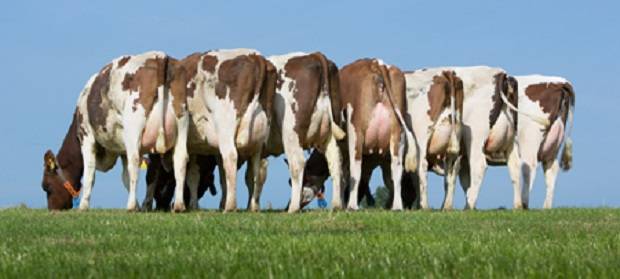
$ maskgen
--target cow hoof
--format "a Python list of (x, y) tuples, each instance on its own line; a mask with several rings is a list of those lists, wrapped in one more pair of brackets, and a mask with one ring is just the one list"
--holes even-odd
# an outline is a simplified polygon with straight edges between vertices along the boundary
[(348, 206), (347, 209), (347, 211), (357, 211), (360, 209), (356, 206)]
[(89, 202), (83, 201), (80, 203), (79, 210), (82, 211), (87, 211), (89, 208)]
[(174, 206), (172, 212), (177, 213), (183, 212), (186, 211), (186, 208), (184, 204), (182, 203), (177, 203), (179, 204), (174, 204)]
[(444, 207), (443, 206), (442, 211), (447, 212), (453, 211), (454, 210), (453, 207), (449, 206), (450, 207)]

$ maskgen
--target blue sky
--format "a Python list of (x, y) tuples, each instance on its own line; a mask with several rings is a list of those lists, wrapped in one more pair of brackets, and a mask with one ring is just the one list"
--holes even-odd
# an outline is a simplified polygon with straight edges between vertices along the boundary
[[(49, 148), (56, 152), (65, 135), (79, 92), (89, 77), (116, 56), (160, 49), (180, 59), (193, 52), (221, 48), (249, 47), (259, 49), (264, 55), (281, 54), (294, 51), (321, 51), (340, 66), (364, 57), (378, 57), (405, 70), (446, 65), (488, 65), (501, 67), (514, 75), (537, 73), (563, 76), (571, 80), (576, 91), (575, 127), (573, 132), (575, 162), (572, 171), (559, 174), (554, 206), (620, 206), (618, 131), (619, 126), (611, 112), (616, 111), (620, 101), (617, 84), (620, 76), (620, 19), (617, 15), (620, 5), (613, 1), (327, 1), (299, 1), (292, 3), (279, 1), (194, 1), (8, 1), (0, 11), (0, 79), (3, 87), (0, 114), (2, 133), (0, 140), (0, 208), (24, 203), (32, 207), (45, 207), (45, 198), (40, 186), (44, 151)], [(512, 207), (512, 190), (505, 167), (488, 169), (478, 203), (479, 208)], [(120, 165), (111, 172), (97, 174), (91, 205), (95, 207), (125, 207), (127, 195), (120, 179)], [(290, 194), (287, 171), (281, 158), (272, 159), (262, 201), (263, 207), (270, 203), (276, 208), (284, 206)], [(432, 207), (439, 207), (443, 196), (442, 180), (431, 174), (429, 195)], [(541, 208), (545, 189), (543, 176), (539, 169), (533, 193), (532, 206)], [(244, 184), (239, 181), (239, 206), (245, 206), (247, 195)], [(201, 201), (202, 207), (214, 207), (220, 199), (208, 196)], [(464, 206), (463, 191), (458, 187), (456, 207)], [(381, 183), (380, 172), (376, 171), (371, 182), (373, 188)], [(138, 197), (143, 198), (145, 185), (141, 180)]]

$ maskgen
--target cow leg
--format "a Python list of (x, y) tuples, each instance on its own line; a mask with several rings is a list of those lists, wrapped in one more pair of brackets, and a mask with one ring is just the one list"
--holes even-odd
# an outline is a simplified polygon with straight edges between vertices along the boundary
[(302, 147), (297, 143), (290, 142), (284, 146), (285, 152), (287, 156), (289, 170), (291, 178), (291, 184), (292, 190), (291, 195), (291, 199), (288, 210), (289, 213), (293, 213), (300, 210), (302, 193), (302, 184), (303, 172), (305, 164), (305, 160)]
[(330, 136), (328, 140), (325, 152), (326, 159), (328, 163), (329, 172), (332, 178), (333, 190), (332, 199), (331, 203), (332, 209), (342, 209), (343, 205), (342, 168), (342, 156), (341, 151), (334, 136)]
[(462, 157), (460, 161), (459, 180), (464, 193), (467, 193), (471, 183), (470, 176), (469, 160), (468, 157)]
[(392, 210), (402, 211), (403, 210), (401, 182), (403, 170), (403, 164), (402, 159), (404, 156), (404, 144), (402, 144), (399, 138), (401, 134), (398, 134), (398, 137), (392, 137), (390, 144), (391, 156), (390, 160), (391, 174), (393, 190), (393, 199)]
[(248, 163), (246, 174), (246, 183), (248, 186), (248, 188), (253, 188), (247, 193), (251, 196), (248, 202), (248, 210), (255, 212), (260, 211), (260, 197), (262, 189), (264, 182), (264, 178), (266, 178), (267, 160), (261, 158), (262, 154), (262, 150), (258, 150), (252, 157)]
[(554, 190), (559, 169), (559, 163), (557, 159), (555, 159), (551, 162), (544, 162), (543, 167), (545, 178), (546, 185), (547, 187), (546, 196), (543, 207), (545, 209), (551, 209), (553, 201), (554, 194)]
[(521, 186), (520, 175), (521, 177), (520, 168), (520, 159), (516, 145), (513, 145), (508, 152), (508, 159), (507, 164), (511, 181), (513, 185), (513, 209), (522, 209), (523, 207), (521, 192)]
[(201, 175), (200, 171), (200, 167), (197, 162), (197, 158), (196, 155), (191, 156), (188, 164), (187, 175), (187, 183), (189, 190), (190, 196), (189, 207), (191, 210), (195, 210), (199, 209), (198, 200), (198, 189)]
[(426, 210), (429, 209), (427, 184), (428, 182), (428, 163), (425, 156), (427, 156), (421, 151), (421, 158), (418, 166), (419, 184), (416, 188), (416, 200), (415, 204), (418, 209)]
[[(382, 171), (382, 175), (384, 186), (389, 190), (389, 194), (388, 198), (385, 203), (382, 205), (385, 210), (391, 208), (394, 202), (394, 190), (392, 178), (392, 172), (390, 166), (383, 162), (379, 165)], [(368, 183), (372, 172), (372, 168), (363, 168), (362, 183)]]
[(458, 173), (460, 161), (458, 155), (447, 155), (444, 161), (445, 176), (444, 179), (444, 188), (445, 192), (444, 201), (442, 206), (442, 210), (453, 210), (453, 201), (455, 189), (456, 181), (456, 177)]
[[(146, 180), (146, 188), (147, 186), (145, 197), (142, 204), (142, 210), (147, 211), (151, 211), (153, 207), (153, 201), (154, 195), (156, 188), (156, 182), (157, 184), (160, 168), (154, 166), (155, 162), (151, 162), (147, 169)], [(123, 183), (127, 190), (129, 186), (129, 178), (127, 170), (127, 159), (125, 156), (121, 156), (123, 166), (122, 177)]]
[(89, 209), (90, 198), (95, 178), (96, 162), (96, 158), (95, 141), (93, 135), (86, 135), (82, 141), (81, 151), (83, 156), (84, 171), (83, 182), (83, 193), (81, 198), (80, 203), (79, 209), (83, 211)]
[(236, 149), (231, 145), (228, 144), (220, 146), (220, 152), (222, 156), (223, 167), (225, 175), (226, 181), (226, 197), (224, 207), (224, 212), (229, 212), (233, 211), (237, 209), (236, 200), (236, 183), (237, 167), (238, 155)]
[(222, 191), (222, 194), (219, 207), (220, 210), (224, 210), (225, 203), (227, 195), (227, 188), (226, 177), (223, 165), (223, 161), (221, 157), (222, 156), (217, 156), (217, 160), (219, 177), (221, 187)]
[(173, 211), (176, 212), (182, 212), (186, 210), (184, 198), (184, 192), (187, 168), (189, 158), (187, 148), (187, 138), (189, 126), (189, 116), (186, 114), (176, 119), (177, 125), (177, 135), (175, 145), (173, 151), (173, 165), (175, 180), (176, 181)]
[(475, 209), (478, 196), (481, 185), (483, 181), (487, 166), (486, 158), (482, 151), (482, 145), (480, 145), (480, 148), (472, 148), (472, 152), (469, 157), (470, 179), (470, 187), (468, 187), (466, 194), (466, 204), (465, 209)]

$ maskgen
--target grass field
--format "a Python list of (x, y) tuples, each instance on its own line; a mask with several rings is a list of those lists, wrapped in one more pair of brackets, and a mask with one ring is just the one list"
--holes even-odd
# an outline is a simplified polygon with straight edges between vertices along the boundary
[(548, 211), (396, 212), (372, 210), (352, 213), (317, 211), (291, 215), (277, 212), (261, 213), (237, 213), (199, 212), (183, 214), (157, 213), (127, 213), (121, 210), (93, 210), (86, 212), (49, 213), (45, 210), (15, 209), (0, 210), (0, 277), (43, 277), (48, 278), (85, 277), (237, 277), (290, 277), (440, 277), (620, 277), (620, 209), (556, 209)]

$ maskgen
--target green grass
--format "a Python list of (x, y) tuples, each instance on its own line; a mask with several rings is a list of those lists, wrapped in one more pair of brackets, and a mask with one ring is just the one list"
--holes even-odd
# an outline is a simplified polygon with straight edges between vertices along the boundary
[(21, 209), (0, 210), (0, 277), (43, 277), (48, 278), (85, 277), (234, 277), (238, 278), (253, 277), (364, 277), (368, 278), (397, 277), (448, 277), (452, 278), (507, 277), (620, 277), (620, 209), (557, 209), (546, 211), (409, 212), (363, 211), (354, 213), (319, 211), (291, 215), (277, 212), (263, 213), (235, 213), (199, 212), (184, 214), (156, 213), (127, 213), (121, 210), (93, 210), (86, 212), (49, 213), (45, 210)]

